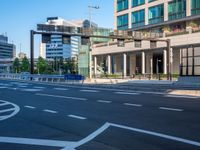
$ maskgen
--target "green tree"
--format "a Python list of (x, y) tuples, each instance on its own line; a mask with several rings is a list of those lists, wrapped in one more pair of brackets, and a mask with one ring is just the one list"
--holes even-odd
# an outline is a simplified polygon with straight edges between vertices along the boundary
[(18, 58), (15, 58), (15, 59), (13, 63), (13, 68), (15, 73), (19, 73), (20, 71), (20, 62)]
[(48, 64), (48, 62), (44, 59), (41, 57), (38, 58), (37, 66), (38, 74), (43, 74), (47, 72)]
[(22, 60), (21, 67), (21, 71), (24, 72), (28, 72), (30, 68), (30, 64), (28, 59), (26, 58), (28, 57), (24, 57)]
[(77, 74), (78, 70), (78, 66), (77, 62), (75, 58), (67, 58), (69, 59), (65, 59), (65, 61), (63, 65), (64, 73), (66, 73)]

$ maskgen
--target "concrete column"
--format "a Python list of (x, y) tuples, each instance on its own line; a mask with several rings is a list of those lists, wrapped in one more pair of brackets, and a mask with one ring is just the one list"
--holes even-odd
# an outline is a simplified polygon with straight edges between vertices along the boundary
[(135, 74), (136, 64), (136, 54), (131, 54), (130, 57), (130, 75)]
[(167, 74), (167, 51), (165, 49), (163, 52), (163, 73), (166, 74)]
[(146, 64), (145, 59), (145, 52), (142, 52), (142, 63), (141, 61), (142, 65), (142, 74), (145, 74), (145, 62)]
[(165, 2), (164, 5), (164, 21), (168, 21), (168, 2)]
[(145, 9), (145, 25), (148, 25), (149, 23), (149, 11), (147, 6)]
[(97, 73), (97, 58), (98, 57), (94, 56), (94, 74), (96, 77)]
[(186, 14), (187, 18), (189, 16), (191, 16), (191, 0), (187, 0), (186, 3)]
[(127, 75), (127, 56), (124, 52), (123, 57), (123, 77), (126, 77)]
[(153, 57), (151, 57), (150, 62), (150, 74), (153, 75)]
[(109, 55), (107, 56), (108, 68), (108, 74), (111, 74), (111, 56)]
[(128, 25), (129, 29), (133, 28), (132, 27), (132, 12), (129, 12), (128, 15), (128, 22), (129, 20)]

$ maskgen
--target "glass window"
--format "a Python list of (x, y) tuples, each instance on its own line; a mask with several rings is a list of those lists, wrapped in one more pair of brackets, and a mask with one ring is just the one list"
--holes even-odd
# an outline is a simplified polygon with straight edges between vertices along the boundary
[(120, 30), (124, 30), (128, 29), (128, 14), (123, 15), (119, 16), (117, 18), (117, 29)]
[(124, 10), (128, 9), (128, 0), (117, 0), (117, 10), (118, 12)]
[(145, 4), (145, 0), (132, 0), (132, 7), (134, 7)]
[(169, 20), (171, 20), (183, 18), (186, 16), (186, 0), (176, 0), (174, 1), (169, 3), (168, 8), (168, 12)]
[(145, 10), (144, 9), (142, 10), (133, 12), (132, 15), (132, 28), (143, 26), (145, 25)]
[(150, 0), (147, 2), (152, 2), (157, 0)]
[(160, 5), (159, 5), (149, 8), (149, 24), (154, 24), (159, 23), (164, 21), (164, 5), (162, 4)]
[(191, 14), (193, 15), (200, 14), (200, 0), (192, 0), (191, 3)]

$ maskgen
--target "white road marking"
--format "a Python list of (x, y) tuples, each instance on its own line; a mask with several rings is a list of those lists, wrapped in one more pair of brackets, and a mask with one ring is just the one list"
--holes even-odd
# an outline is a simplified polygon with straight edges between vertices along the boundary
[(30, 92), (35, 92), (42, 91), (42, 89), (20, 89), (21, 91)]
[(3, 102), (5, 103), (1, 103), (0, 106), (10, 105), (9, 104), (8, 102)]
[(79, 90), (82, 92), (87, 92), (96, 93), (100, 91), (95, 90)]
[(48, 109), (46, 109), (42, 111), (55, 114), (59, 112), (51, 110)]
[(139, 95), (139, 93), (126, 92), (115, 92), (116, 94), (129, 95)]
[(0, 142), (3, 143), (21, 144), (30, 145), (44, 146), (59, 147), (67, 147), (74, 144), (75, 142), (60, 141), (54, 140), (50, 140), (36, 139), (22, 138), (6, 137), (0, 137)]
[(140, 104), (136, 104), (128, 103), (124, 103), (124, 105), (128, 106), (141, 107), (143, 106)]
[(73, 115), (69, 115), (67, 116), (73, 118), (83, 120), (87, 119), (87, 118), (80, 116)]
[(181, 112), (185, 110), (181, 109), (171, 108), (165, 107), (159, 107), (159, 109), (163, 110), (176, 111)]
[(45, 87), (35, 86), (32, 88), (41, 89), (45, 89)]
[(6, 89), (8, 87), (1, 86), (0, 89)]
[(174, 141), (183, 143), (200, 147), (200, 142), (190, 140), (181, 138), (174, 136), (164, 134), (156, 132), (145, 130), (137, 128), (130, 127), (126, 126), (107, 122), (101, 127), (97, 130), (83, 139), (77, 142), (76, 142), (70, 146), (62, 149), (63, 150), (74, 150), (82, 145), (91, 141), (110, 127), (120, 128), (122, 129), (129, 130), (131, 131), (140, 133), (145, 134), (162, 138)]
[(0, 110), (0, 113), (10, 112), (11, 111), (15, 111), (15, 108), (10, 108), (8, 109)]
[(25, 108), (34, 109), (37, 107), (30, 106), (26, 106), (28, 105), (24, 106)]
[(116, 127), (132, 131), (141, 133), (150, 135), (159, 137), (170, 140), (184, 143), (191, 145), (197, 146), (200, 147), (200, 142), (198, 142), (186, 139), (181, 138), (174, 136), (164, 134), (156, 132), (146, 130), (135, 128), (130, 127), (116, 124), (110, 123), (110, 126)]
[(195, 99), (200, 98), (200, 97), (191, 96), (183, 95), (175, 95), (169, 94), (167, 95), (163, 95), (166, 97), (180, 98), (186, 98)]
[(70, 89), (62, 88), (53, 88), (56, 90), (65, 91), (66, 91)]
[[(1, 109), (0, 112), (0, 121), (2, 121), (11, 117), (15, 116), (20, 110), (19, 106), (15, 105), (17, 104), (11, 103), (7, 101), (0, 100), (1, 104), (0, 102), (0, 107), (7, 105), (8, 105), (11, 107), (7, 109)], [(1, 113), (5, 113), (5, 112), (8, 114), (4, 115)]]
[(57, 95), (56, 95), (42, 94), (38, 93), (35, 95), (42, 96), (51, 97), (58, 98), (69, 99), (76, 100), (85, 101), (88, 99), (84, 98), (72, 97), (63, 96)]
[(97, 102), (102, 103), (111, 103), (112, 101), (101, 100), (97, 100)]

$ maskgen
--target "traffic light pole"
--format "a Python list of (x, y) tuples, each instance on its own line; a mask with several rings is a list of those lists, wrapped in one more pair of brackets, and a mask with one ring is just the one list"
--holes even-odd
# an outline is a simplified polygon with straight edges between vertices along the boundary
[(31, 65), (30, 70), (31, 74), (34, 74), (34, 32), (32, 29), (30, 32), (30, 51)]

